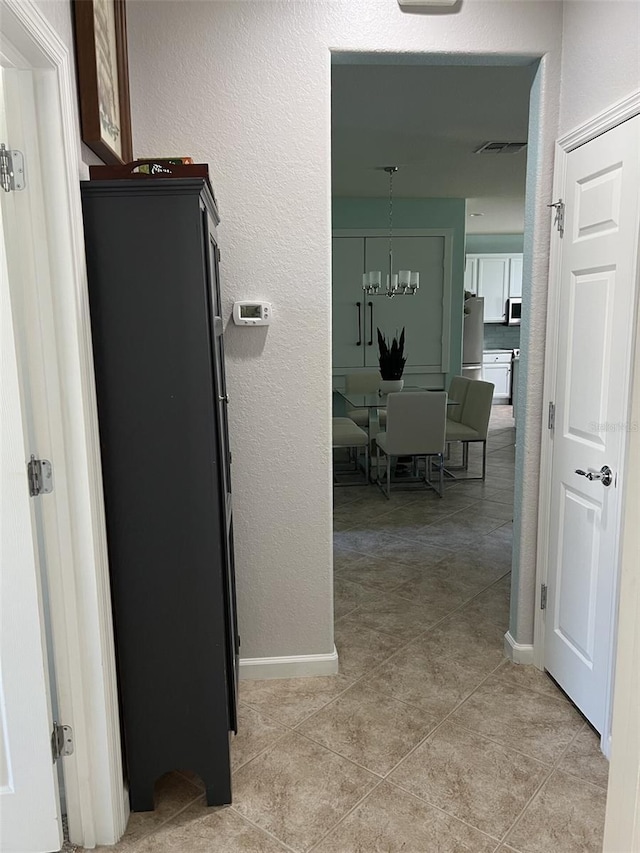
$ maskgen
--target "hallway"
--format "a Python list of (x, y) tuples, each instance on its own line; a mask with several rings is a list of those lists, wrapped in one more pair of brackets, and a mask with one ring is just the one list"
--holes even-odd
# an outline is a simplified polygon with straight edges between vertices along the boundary
[(177, 773), (167, 775), (158, 786), (156, 812), (132, 815), (126, 836), (114, 850), (141, 853), (274, 853), (285, 850), (324, 853), (459, 853), (579, 853), (601, 851), (608, 767), (595, 734), (549, 678), (531, 667), (512, 666), (503, 656), (503, 635), (508, 626), (514, 450), (514, 432), (510, 406), (494, 407), (489, 444), (487, 483), (450, 484), (442, 501), (434, 493), (397, 490), (390, 503), (373, 487), (337, 488), (335, 502), (335, 608), (340, 674), (336, 677), (241, 682), (240, 735), (233, 741), (234, 803), (230, 809), (205, 809), (198, 779)]

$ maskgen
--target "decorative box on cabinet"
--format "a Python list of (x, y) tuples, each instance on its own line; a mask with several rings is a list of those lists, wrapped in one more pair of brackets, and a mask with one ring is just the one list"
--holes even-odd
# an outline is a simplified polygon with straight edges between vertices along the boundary
[(237, 637), (226, 393), (216, 234), (217, 208), (208, 180), (200, 178), (140, 179), (84, 181), (82, 193), (110, 571), (124, 749), (132, 810), (152, 810), (154, 781), (173, 769), (191, 770), (203, 779), (209, 805), (231, 803), (229, 733), (236, 730)]

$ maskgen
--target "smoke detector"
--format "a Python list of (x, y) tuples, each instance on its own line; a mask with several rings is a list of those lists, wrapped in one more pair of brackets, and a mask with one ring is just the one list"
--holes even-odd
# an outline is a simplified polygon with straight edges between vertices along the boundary
[(510, 141), (501, 142), (489, 141), (491, 142), (486, 142), (474, 150), (474, 153), (479, 154), (479, 153), (512, 154), (518, 153), (524, 149), (527, 146), (527, 142), (508, 142)]

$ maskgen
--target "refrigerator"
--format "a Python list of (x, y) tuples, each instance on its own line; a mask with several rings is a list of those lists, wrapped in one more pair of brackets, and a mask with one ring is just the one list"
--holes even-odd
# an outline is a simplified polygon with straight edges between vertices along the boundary
[(484, 341), (484, 297), (471, 297), (465, 301), (465, 310), (463, 322), (463, 340), (462, 375), (472, 379), (482, 379), (482, 372)]

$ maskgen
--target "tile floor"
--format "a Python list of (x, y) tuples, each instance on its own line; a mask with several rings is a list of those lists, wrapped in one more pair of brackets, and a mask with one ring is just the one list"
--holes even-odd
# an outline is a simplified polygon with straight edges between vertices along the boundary
[(340, 674), (335, 677), (241, 683), (240, 733), (233, 743), (234, 803), (230, 808), (206, 809), (198, 780), (186, 774), (171, 773), (158, 784), (156, 812), (132, 815), (125, 837), (113, 850), (140, 853), (275, 853), (279, 851), (330, 853), (508, 853), (594, 853), (601, 850), (608, 766), (594, 733), (548, 677), (529, 667), (514, 666), (503, 658), (503, 636), (508, 624), (514, 448), (514, 433), (510, 407), (496, 407), (492, 416), (487, 483), (451, 483), (443, 500), (426, 491), (398, 491), (389, 503), (375, 487), (337, 488), (335, 502), (335, 591), (336, 643), (340, 656)]

